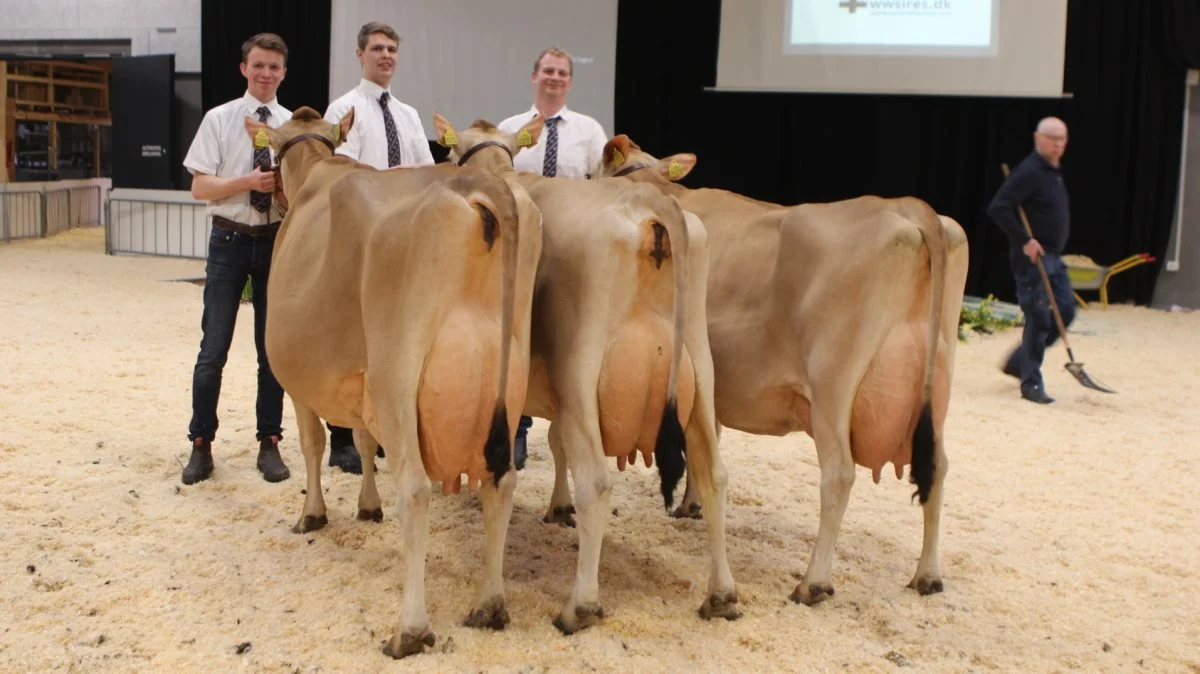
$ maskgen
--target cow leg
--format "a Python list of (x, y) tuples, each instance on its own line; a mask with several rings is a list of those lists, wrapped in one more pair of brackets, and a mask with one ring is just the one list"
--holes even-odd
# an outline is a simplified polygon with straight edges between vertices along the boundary
[(548, 443), (552, 452), (555, 470), (555, 482), (550, 503), (549, 509), (543, 519), (544, 523), (557, 523), (572, 527), (576, 526), (574, 515), (576, 511), (574, 506), (571, 502), (567, 473), (568, 469), (566, 455), (563, 449), (561, 437), (561, 422), (556, 420), (551, 422), (548, 431)]
[[(793, 601), (811, 606), (834, 594), (831, 578), (832, 559), (840, 527), (855, 478), (855, 469), (849, 445), (850, 410), (827, 407), (823, 409), (813, 406), (813, 434), (821, 472), (819, 528), (813, 552), (803, 580), (796, 587), (791, 595)], [(849, 392), (843, 392), (834, 387), (829, 393), (829, 399), (850, 401), (852, 397)]]
[[(686, 487), (685, 492), (680, 504), (672, 513), (672, 517), (677, 518), (703, 519), (702, 508), (697, 499), (697, 494), (692, 471), (690, 468), (686, 470)], [(716, 435), (718, 446), (719, 445), (722, 427), (718, 422), (716, 425)]]
[(302, 453), (305, 461), (307, 482), (305, 503), (300, 519), (292, 529), (293, 533), (303, 533), (319, 529), (327, 524), (326, 508), (321, 485), (321, 463), (325, 448), (325, 431), (319, 416), (309, 408), (293, 400)]
[[(562, 438), (575, 489), (579, 542), (576, 582), (567, 604), (553, 623), (563, 634), (572, 634), (595, 624), (605, 615), (599, 600), (598, 571), (603, 537), (610, 512), (611, 480), (603, 452), (598, 425), (594, 423), (586, 425), (578, 420), (565, 415), (557, 421), (562, 427)], [(596, 410), (594, 398), (592, 404), (583, 408)]]
[(935, 467), (934, 479), (929, 497), (923, 507), (924, 526), (922, 552), (915, 575), (907, 587), (916, 589), (921, 596), (942, 592), (943, 586), (939, 547), (940, 518), (942, 506), (943, 484), (948, 468), (948, 459), (944, 451), (943, 440), (939, 435), (936, 442)]
[(368, 431), (360, 429), (354, 429), (353, 434), (355, 444), (358, 449), (362, 463), (362, 480), (358, 502), (357, 520), (381, 522), (383, 518), (382, 503), (376, 486), (374, 455), (378, 444)]
[(681, 518), (702, 519), (702, 508), (698, 501), (693, 470), (689, 467), (686, 471), (686, 488), (680, 504), (672, 513), (672, 517), (677, 518)]
[(711, 409), (706, 407), (698, 395), (685, 435), (687, 444), (689, 490), (693, 484), (707, 523), (710, 546), (710, 560), (709, 595), (698, 612), (703, 619), (722, 618), (734, 620), (741, 616), (735, 585), (727, 557), (725, 533), (725, 512), (728, 476), (719, 453), (717, 434), (708, 431), (712, 426)]
[(403, 505), (402, 526), (406, 568), (401, 618), (393, 635), (383, 648), (383, 653), (397, 659), (420, 653), (435, 644), (436, 638), (429, 628), (425, 597), (425, 572), (429, 531), (429, 506), (431, 487), (420, 457), (415, 432), (416, 420), (414, 417), (409, 424), (401, 424), (401, 428), (411, 429), (405, 442), (399, 442), (400, 434), (386, 436), (389, 462), (394, 452), (402, 454), (396, 475), (398, 499)]
[(501, 480), (498, 488), (493, 479), (484, 478), (480, 492), (486, 535), (485, 567), (483, 578), (475, 605), (464, 624), (470, 627), (503, 630), (510, 620), (505, 606), (504, 587), (502, 573), (507, 532), (513, 508), (513, 495), (518, 473), (510, 469)]

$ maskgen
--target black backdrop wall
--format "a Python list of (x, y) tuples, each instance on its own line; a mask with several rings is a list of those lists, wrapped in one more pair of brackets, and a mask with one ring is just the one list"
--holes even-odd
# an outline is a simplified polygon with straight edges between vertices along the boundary
[[(759, 199), (787, 203), (835, 200), (865, 194), (919, 196), (963, 225), (972, 249), (967, 293), (1014, 299), (1006, 258), (1006, 240), (983, 212), (1002, 179), (1000, 162), (1016, 163), (1032, 150), (1032, 132), (1042, 115), (1060, 115), (1070, 127), (1070, 141), (1064, 161), (1065, 178), (1072, 201), (1072, 234), (1068, 252), (1091, 255), (1099, 264), (1110, 264), (1135, 252), (1150, 252), (1162, 260), (1171, 230), (1179, 172), (1186, 69), (1200, 66), (1200, 6), (1195, 0), (1077, 1), (1069, 2), (1064, 85), (1072, 99), (990, 99), (949, 97), (723, 93), (703, 92), (715, 83), (721, 0), (619, 1), (615, 127), (656, 156), (685, 151), (697, 153), (700, 162), (684, 184), (730, 189)], [(1159, 266), (1149, 266), (1117, 276), (1110, 285), (1112, 301), (1150, 302)]]
[(201, 8), (202, 51), (201, 56), (203, 107), (205, 111), (245, 93), (246, 83), (239, 70), (242, 42), (258, 32), (273, 32), (281, 36), (288, 47), (287, 74), (278, 91), (278, 99), (281, 105), (291, 110), (308, 105), (323, 114), (329, 102), (329, 81), (331, 0), (306, 0), (299, 2), (284, 0), (203, 0)]

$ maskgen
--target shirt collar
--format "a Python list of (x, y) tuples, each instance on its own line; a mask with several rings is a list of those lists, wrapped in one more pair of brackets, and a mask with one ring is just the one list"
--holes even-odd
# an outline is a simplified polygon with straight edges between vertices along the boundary
[[(564, 106), (555, 113), (549, 116), (548, 118), (556, 117), (560, 117), (560, 121), (568, 122), (572, 113), (564, 103)], [(530, 119), (536, 118), (539, 113), (535, 103), (530, 109), (531, 115)]]
[(278, 106), (277, 97), (272, 98), (271, 100), (265, 103), (262, 102), (249, 93), (248, 88), (244, 94), (242, 99), (246, 105), (248, 105), (251, 111), (255, 111), (260, 107), (264, 105), (273, 108)]
[(358, 87), (360, 91), (373, 100), (378, 101), (384, 92), (388, 92), (390, 98), (390, 88), (384, 88), (373, 82), (362, 78)]

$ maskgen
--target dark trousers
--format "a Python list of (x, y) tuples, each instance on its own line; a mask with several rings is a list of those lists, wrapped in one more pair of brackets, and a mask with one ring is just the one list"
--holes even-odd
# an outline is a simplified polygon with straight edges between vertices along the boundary
[(282, 437), (283, 390), (268, 365), (264, 336), (266, 319), (267, 286), (275, 233), (251, 237), (214, 226), (210, 238), (206, 268), (206, 279), (203, 293), (202, 338), (193, 376), (193, 411), (188, 434), (189, 441), (200, 437), (212, 442), (219, 425), (217, 410), (224, 368), (232, 341), (242, 293), (247, 277), (251, 278), (254, 316), (254, 335), (258, 360), (257, 401), (256, 406), (257, 438), (261, 440), (273, 435)]
[[(1010, 256), (1010, 265), (1016, 281), (1017, 298), (1024, 315), (1024, 328), (1022, 342), (1010, 355), (1006, 370), (1020, 373), (1021, 390), (1045, 389), (1041, 369), (1046, 349), (1057, 341), (1060, 335), (1048, 301), (1044, 285), (1036, 265), (1019, 251)], [(1076, 304), (1065, 264), (1058, 255), (1047, 253), (1042, 259), (1055, 299), (1065, 326), (1070, 327), (1076, 315)]]

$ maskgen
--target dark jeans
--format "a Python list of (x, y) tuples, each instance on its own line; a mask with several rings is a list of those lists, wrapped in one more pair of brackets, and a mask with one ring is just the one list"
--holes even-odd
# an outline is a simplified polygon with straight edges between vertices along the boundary
[[(1017, 298), (1024, 315), (1024, 331), (1021, 345), (1009, 356), (1008, 369), (1020, 373), (1021, 390), (1045, 389), (1041, 369), (1046, 349), (1057, 341), (1060, 335), (1048, 301), (1044, 285), (1036, 265), (1019, 251), (1010, 257), (1010, 265), (1016, 281)], [(1065, 326), (1070, 327), (1076, 315), (1076, 304), (1065, 264), (1058, 255), (1046, 253), (1042, 260), (1053, 291), (1053, 295)]]
[(257, 404), (257, 438), (261, 440), (273, 435), (282, 437), (283, 390), (268, 365), (264, 336), (266, 319), (267, 286), (275, 234), (253, 237), (228, 231), (214, 226), (210, 238), (203, 295), (202, 338), (193, 377), (193, 412), (188, 435), (189, 440), (203, 438), (212, 441), (219, 426), (217, 411), (223, 372), (232, 340), (243, 289), (247, 277), (251, 278), (254, 316), (254, 335), (258, 359)]

